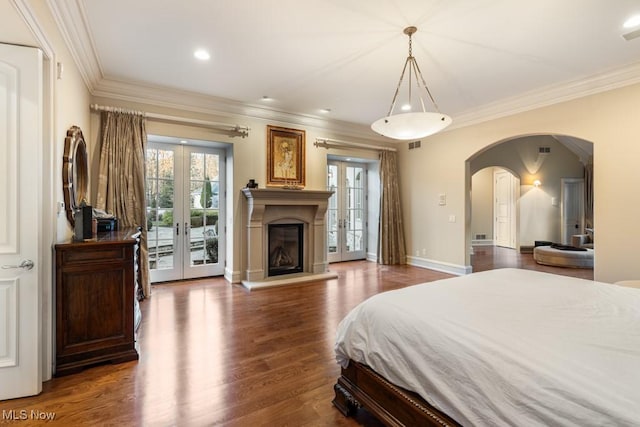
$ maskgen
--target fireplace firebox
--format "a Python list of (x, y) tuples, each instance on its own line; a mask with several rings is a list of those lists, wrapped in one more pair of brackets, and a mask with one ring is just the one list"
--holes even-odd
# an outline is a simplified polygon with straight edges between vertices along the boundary
[(303, 272), (303, 252), (304, 242), (303, 238), (304, 228), (304, 224), (300, 223), (294, 223), (290, 224), (268, 224), (268, 276), (275, 276)]

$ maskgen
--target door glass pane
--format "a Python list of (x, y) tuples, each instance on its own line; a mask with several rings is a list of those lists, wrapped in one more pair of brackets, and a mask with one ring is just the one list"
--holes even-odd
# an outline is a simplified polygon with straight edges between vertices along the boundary
[(333, 192), (328, 201), (327, 220), (327, 229), (328, 233), (327, 238), (328, 253), (336, 253), (338, 250), (338, 176), (338, 166), (334, 164), (328, 164), (327, 175), (327, 190)]
[(156, 269), (173, 268), (174, 262), (173, 258), (174, 252), (174, 222), (173, 218), (174, 196), (174, 152), (169, 150), (151, 148), (147, 150), (146, 168), (147, 176), (146, 186), (147, 226), (148, 234), (147, 238), (149, 251), (149, 263), (150, 269)]
[(354, 236), (354, 244), (353, 242), (354, 251), (359, 251), (364, 250), (363, 239), (363, 231), (361, 230), (357, 230), (353, 232)]
[(218, 264), (218, 221), (220, 198), (219, 165), (220, 158), (217, 154), (191, 152), (190, 157), (190, 176), (189, 180), (190, 198), (190, 222), (191, 226), (190, 235), (190, 265)]

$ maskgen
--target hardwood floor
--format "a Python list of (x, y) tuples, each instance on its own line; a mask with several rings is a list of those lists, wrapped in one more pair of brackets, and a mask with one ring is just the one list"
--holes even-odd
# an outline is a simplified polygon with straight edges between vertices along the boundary
[(537, 264), (533, 258), (533, 254), (521, 254), (516, 251), (517, 250), (493, 246), (474, 246), (474, 254), (471, 258), (471, 262), (474, 272), (500, 268), (512, 267), (540, 271), (592, 280), (594, 276), (593, 269), (557, 267)]
[[(142, 302), (143, 320), (138, 333), (140, 361), (92, 367), (80, 373), (47, 381), (40, 396), (0, 402), (0, 424), (39, 425), (199, 426), (210, 425), (241, 426), (267, 425), (272, 426), (376, 426), (381, 424), (362, 410), (355, 419), (345, 418), (331, 405), (334, 384), (339, 374), (339, 368), (334, 359), (333, 344), (337, 324), (350, 309), (372, 294), (451, 276), (444, 273), (408, 266), (383, 266), (363, 261), (331, 264), (331, 270), (338, 273), (339, 279), (248, 292), (240, 286), (229, 284), (220, 278), (209, 278), (154, 286), (152, 297)], [(538, 269), (524, 256), (498, 249), (480, 248), (474, 256), (475, 270), (509, 266)], [(29, 418), (27, 423), (6, 420), (10, 411), (19, 416), (24, 409), (29, 417), (32, 411), (55, 414), (54, 421), (39, 421)], [(564, 274), (581, 276), (587, 272), (574, 269), (562, 269)]]

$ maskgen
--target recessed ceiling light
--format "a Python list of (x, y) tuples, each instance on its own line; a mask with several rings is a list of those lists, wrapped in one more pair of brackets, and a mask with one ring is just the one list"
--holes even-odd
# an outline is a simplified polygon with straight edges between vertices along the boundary
[(331, 112), (331, 109), (327, 108), (324, 108), (319, 111), (322, 113), (327, 114)]
[(640, 13), (639, 15), (635, 15), (626, 20), (623, 25), (624, 28), (633, 28), (639, 26), (640, 26)]
[(266, 95), (265, 95), (263, 96), (262, 96), (261, 100), (265, 102), (268, 102), (273, 101), (273, 98), (270, 97)]
[(204, 60), (203, 61), (211, 59), (210, 58), (210, 53), (203, 49), (196, 49), (198, 50), (194, 51), (194, 57), (200, 60)]
[(180, 143), (182, 144), (186, 144), (189, 142), (186, 140), (180, 140)]
[(410, 111), (412, 108), (410, 104), (404, 104), (403, 106), (402, 104), (401, 110), (404, 111)]

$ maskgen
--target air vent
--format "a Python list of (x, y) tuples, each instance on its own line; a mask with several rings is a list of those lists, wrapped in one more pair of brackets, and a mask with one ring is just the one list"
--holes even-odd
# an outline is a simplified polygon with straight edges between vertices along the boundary
[(550, 147), (539, 147), (539, 153), (550, 153)]
[(408, 145), (409, 150), (416, 148), (420, 148), (421, 144), (421, 141), (417, 140), (419, 141), (409, 142)]
[(622, 35), (623, 38), (627, 41), (629, 41), (637, 38), (640, 37), (640, 29), (627, 33)]
[(476, 234), (475, 237), (476, 240), (486, 240), (486, 234)]

